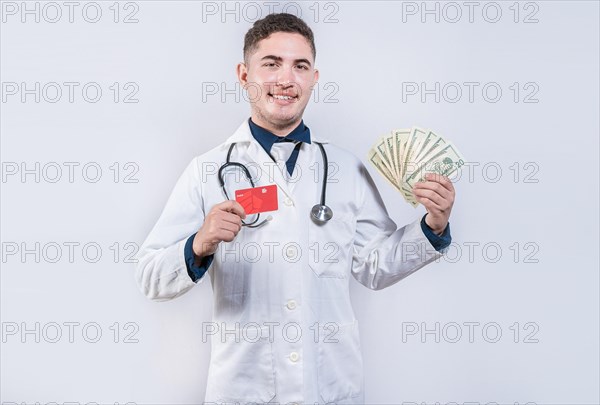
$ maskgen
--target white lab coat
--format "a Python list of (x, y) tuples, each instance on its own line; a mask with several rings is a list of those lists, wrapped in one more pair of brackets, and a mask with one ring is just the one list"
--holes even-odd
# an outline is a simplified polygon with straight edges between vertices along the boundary
[[(201, 227), (206, 212), (225, 199), (215, 174), (225, 159), (230, 143), (237, 142), (232, 154), (232, 161), (245, 163), (258, 179), (257, 185), (278, 184), (278, 211), (261, 214), (261, 220), (271, 214), (272, 220), (255, 229), (243, 227), (232, 242), (220, 244), (208, 272), (214, 294), (214, 313), (210, 329), (212, 349), (205, 403), (364, 403), (363, 374), (358, 325), (354, 315), (349, 294), (350, 275), (367, 288), (378, 290), (392, 285), (440, 256), (422, 232), (419, 219), (399, 229), (390, 217), (373, 181), (361, 161), (349, 152), (329, 143), (313, 132), (311, 140), (323, 142), (329, 161), (330, 172), (325, 203), (333, 209), (333, 218), (324, 225), (317, 225), (310, 218), (310, 209), (320, 200), (323, 171), (321, 152), (315, 143), (302, 145), (292, 178), (286, 181), (287, 172), (276, 166), (252, 136), (246, 119), (224, 143), (192, 160), (178, 180), (159, 219), (138, 252), (136, 279), (142, 292), (152, 300), (168, 300), (180, 296), (196, 285), (187, 274), (184, 253), (186, 240)], [(232, 177), (227, 180), (229, 190), (243, 187)]]

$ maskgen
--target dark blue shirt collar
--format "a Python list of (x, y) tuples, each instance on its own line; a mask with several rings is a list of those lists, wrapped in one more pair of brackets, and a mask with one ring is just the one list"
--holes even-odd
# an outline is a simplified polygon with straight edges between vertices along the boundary
[(251, 118), (248, 119), (249, 124), (252, 135), (268, 154), (275, 142), (281, 142), (283, 139), (288, 140), (311, 143), (310, 130), (306, 125), (305, 127), (303, 119), (298, 126), (287, 135), (283, 137), (278, 136), (254, 123)]

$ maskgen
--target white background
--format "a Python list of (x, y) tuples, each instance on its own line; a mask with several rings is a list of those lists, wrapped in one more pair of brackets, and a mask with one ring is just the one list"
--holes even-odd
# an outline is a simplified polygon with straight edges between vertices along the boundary
[[(392, 129), (417, 125), (430, 128), (452, 140), (471, 164), (472, 178), (467, 171), (456, 184), (457, 197), (451, 220), (453, 243), (448, 258), (428, 266), (388, 289), (372, 293), (351, 279), (354, 307), (360, 324), (366, 375), (366, 402), (599, 404), (598, 152), (599, 118), (599, 7), (596, 1), (476, 2), (471, 16), (464, 2), (351, 2), (301, 3), (302, 15), (315, 32), (320, 83), (304, 118), (311, 130), (350, 150), (362, 159), (377, 137)], [(235, 87), (235, 66), (242, 58), (243, 36), (259, 13), (268, 14), (267, 4), (138, 1), (130, 3), (97, 2), (103, 14), (94, 24), (95, 7), (79, 1), (69, 22), (69, 8), (59, 1), (62, 18), (52, 24), (57, 8), (34, 2), (2, 2), (1, 53), (2, 266), (1, 273), (1, 402), (46, 402), (188, 404), (202, 402), (210, 349), (201, 336), (201, 324), (211, 320), (211, 283), (202, 283), (181, 298), (165, 303), (151, 303), (138, 290), (125, 255), (144, 239), (158, 217), (175, 182), (191, 159), (224, 141), (250, 112), (242, 93), (226, 94)], [(369, 166), (392, 218), (401, 226), (423, 215), (423, 207), (414, 210)], [(97, 83), (104, 92), (96, 103), (81, 96), (85, 83)], [(34, 92), (21, 98), (24, 88), (32, 89), (40, 82), (39, 103)], [(62, 98), (50, 103), (55, 96), (51, 82), (60, 83)], [(21, 15), (23, 6), (39, 10), (39, 23), (33, 14)], [(70, 102), (66, 82), (79, 83)], [(21, 257), (22, 248), (34, 250), (39, 241), (39, 263), (34, 252)], [(103, 169), (95, 184), (83, 176), (95, 176), (94, 167)], [(76, 162), (72, 183), (65, 162)], [(471, 101), (465, 82), (477, 82)], [(56, 246), (62, 247), (62, 258), (52, 264)], [(76, 243), (72, 264), (69, 259), (68, 242)], [(96, 244), (102, 248), (102, 256), (92, 264)], [(121, 90), (115, 103), (112, 85), (117, 81)], [(62, 167), (62, 177), (53, 184), (56, 166)], [(406, 93), (412, 82), (419, 86), (416, 95)], [(123, 102), (133, 89), (137, 103)], [(467, 324), (476, 322), (471, 340)], [(97, 343), (90, 343), (99, 329), (102, 334)], [(275, 11), (282, 11), (284, 3), (274, 2)], [(441, 91), (426, 94), (438, 82)], [(458, 324), (463, 332), (453, 344)], [(122, 22), (129, 13), (137, 22)], [(432, 14), (422, 14), (425, 7), (439, 12)], [(497, 86), (503, 93), (493, 103)], [(34, 171), (21, 178), (23, 167)], [(405, 333), (416, 325), (418, 334)]]

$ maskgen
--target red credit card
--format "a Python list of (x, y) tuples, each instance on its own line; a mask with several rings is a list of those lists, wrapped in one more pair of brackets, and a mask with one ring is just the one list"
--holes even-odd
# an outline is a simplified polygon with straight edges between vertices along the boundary
[(252, 214), (277, 210), (278, 208), (277, 185), (273, 184), (274, 185), (263, 186), (252, 188), (236, 190), (235, 193), (235, 199), (244, 209), (247, 214)]

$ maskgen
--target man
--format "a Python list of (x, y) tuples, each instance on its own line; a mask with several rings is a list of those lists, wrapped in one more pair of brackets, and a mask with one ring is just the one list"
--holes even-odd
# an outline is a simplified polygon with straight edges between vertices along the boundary
[[(312, 31), (303, 21), (289, 14), (272, 14), (256, 22), (245, 36), (244, 61), (237, 66), (238, 79), (251, 98), (251, 115), (223, 144), (193, 159), (179, 179), (159, 219), (141, 248), (138, 257), (137, 280), (144, 294), (154, 300), (172, 299), (188, 291), (209, 273), (214, 294), (214, 315), (210, 330), (212, 349), (205, 401), (213, 403), (364, 403), (362, 364), (357, 324), (349, 296), (349, 275), (370, 289), (381, 289), (391, 285), (436, 259), (450, 242), (448, 220), (454, 199), (454, 188), (447, 178), (433, 176), (414, 187), (414, 194), (427, 210), (425, 217), (399, 229), (389, 217), (373, 181), (358, 158), (312, 133), (301, 118), (319, 74), (314, 65), (316, 55)], [(255, 216), (247, 216), (242, 206), (231, 198), (234, 190), (244, 188), (245, 176), (227, 176), (223, 192), (213, 162), (225, 163), (228, 153), (231, 162), (240, 162), (252, 169), (258, 186), (277, 185), (278, 207), (257, 227), (242, 226), (242, 221), (251, 225)], [(333, 217), (323, 225), (310, 217), (311, 208), (321, 200), (324, 158), (316, 142), (322, 143), (331, 167), (340, 169), (327, 177), (326, 203), (333, 211)]]

